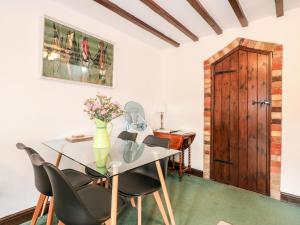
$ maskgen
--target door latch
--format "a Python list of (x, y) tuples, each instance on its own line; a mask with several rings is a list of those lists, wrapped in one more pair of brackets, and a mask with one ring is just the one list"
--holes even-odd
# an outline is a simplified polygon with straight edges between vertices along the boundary
[(252, 104), (253, 105), (258, 104), (262, 106), (263, 105), (270, 105), (271, 101), (270, 103), (270, 100), (264, 99), (266, 100), (254, 101), (253, 99)]

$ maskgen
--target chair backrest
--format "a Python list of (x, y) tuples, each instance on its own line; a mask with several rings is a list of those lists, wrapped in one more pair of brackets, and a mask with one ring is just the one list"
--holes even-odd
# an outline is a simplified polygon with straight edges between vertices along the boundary
[(137, 141), (136, 140), (138, 134), (136, 133), (134, 133), (126, 131), (122, 131), (118, 136), (118, 138), (122, 139), (123, 140)]
[[(158, 147), (169, 148), (169, 139), (156, 137), (152, 135), (148, 135), (143, 141), (143, 143), (151, 147)], [(149, 164), (148, 164), (133, 170), (133, 172), (136, 172), (150, 177), (158, 180), (159, 178), (155, 163), (151, 163)], [(160, 162), (162, 170), (164, 176), (166, 176), (167, 172), (168, 157), (164, 159), (161, 159)]]
[(165, 148), (169, 148), (169, 140), (170, 139), (157, 137), (153, 135), (148, 135), (148, 137), (147, 135), (143, 141), (143, 143), (149, 146), (156, 146)]
[[(56, 167), (52, 163), (43, 162), (43, 166), (48, 174), (53, 192), (55, 209), (54, 207), (56, 215), (60, 221), (67, 225), (99, 225), (99, 223), (90, 213), (70, 183), (66, 178), (64, 174)], [(40, 164), (40, 158), (35, 154), (31, 156), (36, 164)], [(99, 208), (101, 203), (99, 201)]]
[[(35, 185), (38, 191), (43, 194), (47, 196), (52, 196), (52, 191), (50, 182), (47, 174), (44, 168), (40, 165), (36, 165), (31, 161), (32, 166), (33, 166), (35, 182)], [(39, 155), (40, 159), (44, 161), (40, 155), (34, 150), (32, 148), (28, 147), (21, 143), (17, 143), (16, 145), (18, 149), (23, 150), (25, 150), (31, 160), (31, 156), (35, 154)]]

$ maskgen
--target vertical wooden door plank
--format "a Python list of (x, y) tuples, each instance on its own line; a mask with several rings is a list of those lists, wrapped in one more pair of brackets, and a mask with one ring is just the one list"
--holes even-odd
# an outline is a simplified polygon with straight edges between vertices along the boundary
[(230, 67), (229, 69), (237, 72), (234, 72), (230, 73), (230, 88), (229, 86), (230, 92), (230, 138), (230, 160), (233, 164), (230, 165), (230, 184), (236, 186), (238, 186), (238, 175), (239, 177), (238, 170), (238, 116), (238, 107), (239, 95), (238, 80), (239, 76), (238, 71), (238, 53), (237, 51), (231, 55), (230, 60)]
[[(221, 113), (222, 93), (222, 76), (220, 75), (214, 75), (214, 103), (213, 132), (214, 136), (213, 141), (213, 160), (215, 159), (219, 159), (221, 156), (221, 143), (222, 139), (221, 128)], [(220, 163), (213, 161), (213, 179), (214, 179), (221, 182), (222, 165)], [(215, 72), (222, 71), (223, 67), (222, 68), (222, 63), (223, 62), (219, 63), (215, 66)]]
[[(268, 106), (262, 105), (258, 107), (258, 116), (257, 120), (258, 122), (257, 127), (258, 125), (257, 144), (258, 151), (257, 160), (257, 171), (258, 169), (257, 178), (257, 192), (263, 194), (267, 194), (268, 190), (267, 189), (267, 177), (268, 179), (267, 172), (268, 174), (267, 165), (268, 138), (267, 119)], [(268, 55), (258, 54), (258, 89), (257, 91), (259, 100), (263, 100), (268, 99)]]
[(248, 78), (247, 74), (248, 66), (248, 56), (246, 51), (239, 50), (239, 112), (238, 116), (239, 120), (239, 145), (238, 143), (239, 149), (239, 187), (247, 189), (248, 183), (248, 171), (247, 173), (248, 167), (248, 159), (247, 161), (248, 153), (248, 142), (247, 144), (248, 137), (248, 126), (247, 122), (248, 108), (247, 106), (248, 102), (248, 90), (247, 92), (248, 84)]
[(253, 104), (253, 101), (258, 102), (257, 93), (257, 55), (259, 54), (252, 52), (248, 52), (248, 190), (256, 191), (257, 187), (256, 183), (257, 179), (257, 110), (259, 106), (257, 103)]
[[(222, 163), (222, 172), (221, 177), (223, 181), (223, 183), (229, 184), (230, 178), (230, 163), (229, 165), (230, 159), (230, 140), (229, 142), (230, 136), (230, 103), (230, 89), (229, 91), (230, 85), (230, 73), (225, 73), (221, 75), (222, 77), (222, 94), (221, 115), (222, 113), (221, 133), (222, 137), (221, 142), (221, 156), (220, 160), (222, 160), (227, 163)], [(229, 65), (230, 58), (226, 57), (223, 62), (223, 68), (224, 72), (229, 70), (230, 63)]]

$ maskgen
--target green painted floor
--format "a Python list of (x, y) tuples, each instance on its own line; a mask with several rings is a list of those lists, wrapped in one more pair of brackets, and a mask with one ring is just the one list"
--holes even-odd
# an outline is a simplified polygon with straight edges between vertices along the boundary
[[(171, 199), (177, 225), (216, 225), (222, 220), (233, 225), (300, 225), (300, 207), (293, 204), (285, 203), (254, 193), (237, 188), (202, 179), (194, 176), (185, 176), (182, 182), (179, 182), (177, 176), (172, 174), (168, 176), (167, 183), (169, 192)], [(161, 216), (156, 206), (152, 196), (147, 196), (143, 201), (143, 225), (163, 225)], [(136, 209), (130, 207), (129, 203), (127, 209), (119, 216), (118, 225), (132, 225), (136, 224)], [(45, 218), (40, 218), (38, 225), (45, 224)], [(27, 225), (30, 223), (26, 223), (22, 225)]]

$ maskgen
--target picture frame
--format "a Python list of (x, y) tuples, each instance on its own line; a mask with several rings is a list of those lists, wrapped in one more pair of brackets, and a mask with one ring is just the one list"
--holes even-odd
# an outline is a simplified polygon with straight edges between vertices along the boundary
[(116, 82), (115, 78), (116, 44), (106, 39), (90, 33), (81, 29), (60, 21), (51, 17), (44, 15), (43, 20), (42, 49), (41, 56), (42, 60), (41, 72), (43, 78), (71, 82), (79, 84), (84, 84), (100, 86), (108, 88), (114, 88)]

